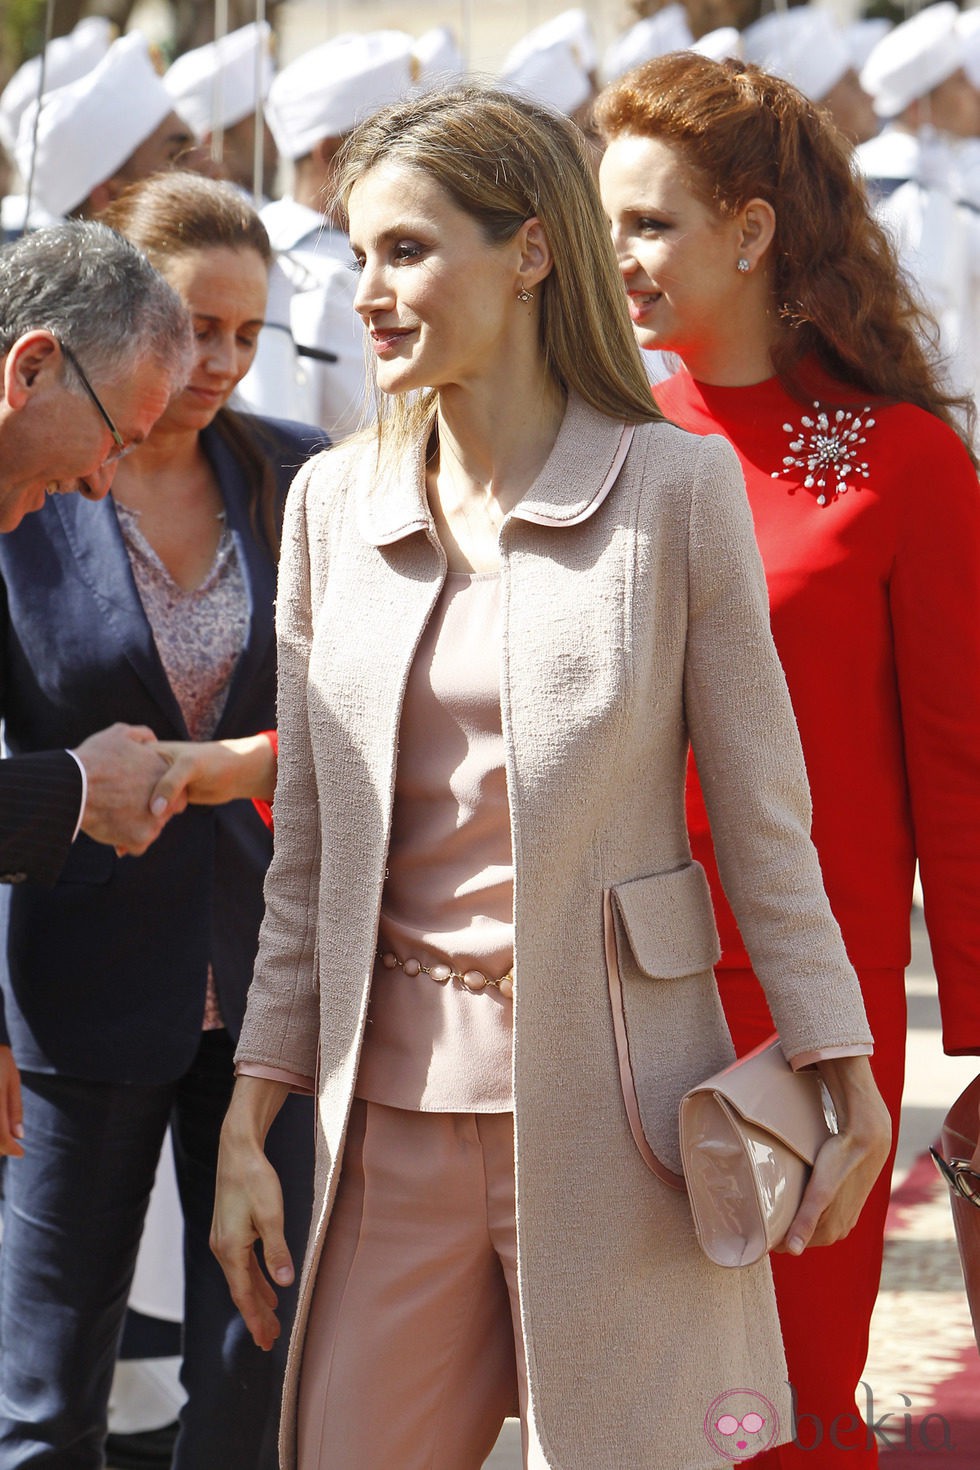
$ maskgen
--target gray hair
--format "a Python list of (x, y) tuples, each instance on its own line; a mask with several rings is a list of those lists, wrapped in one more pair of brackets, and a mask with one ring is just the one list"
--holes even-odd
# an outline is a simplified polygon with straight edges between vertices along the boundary
[[(79, 359), (86, 373), (115, 383), (130, 374), (139, 359), (150, 358), (174, 387), (185, 379), (190, 369), (192, 341), (188, 314), (181, 300), (138, 249), (105, 226), (95, 222), (71, 221), (40, 230), (0, 249), (0, 362), (22, 334), (36, 330), (48, 330)], [(66, 378), (70, 387), (83, 391), (69, 362), (65, 364)]]

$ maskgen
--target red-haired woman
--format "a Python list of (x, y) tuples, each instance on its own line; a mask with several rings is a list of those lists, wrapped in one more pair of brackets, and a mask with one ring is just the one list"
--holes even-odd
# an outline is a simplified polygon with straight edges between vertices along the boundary
[[(980, 582), (980, 497), (974, 463), (955, 424), (962, 406), (945, 393), (923, 337), (924, 322), (852, 170), (848, 147), (829, 120), (789, 85), (748, 66), (680, 53), (646, 64), (604, 92), (596, 109), (607, 146), (600, 183), (640, 345), (679, 353), (683, 368), (654, 391), (664, 413), (689, 431), (724, 434), (740, 456), (769, 587), (773, 628), (800, 726), (813, 796), (813, 832), (831, 902), (862, 984), (876, 1043), (874, 1073), (897, 1126), (903, 1078), (906, 1019), (904, 985), (914, 864), (920, 863), (948, 1052), (980, 1053)], [(876, 1436), (853, 1412), (879, 1277), (890, 1169), (885, 1170), (849, 1239), (824, 1250), (772, 1260), (799, 1425), (795, 1443), (761, 1455), (756, 1463), (781, 1466), (875, 1463)], [(764, 999), (717, 881), (703, 800), (692, 772), (688, 813), (695, 851), (712, 874), (725, 948), (718, 980), (737, 1047), (743, 1052), (773, 1029)]]

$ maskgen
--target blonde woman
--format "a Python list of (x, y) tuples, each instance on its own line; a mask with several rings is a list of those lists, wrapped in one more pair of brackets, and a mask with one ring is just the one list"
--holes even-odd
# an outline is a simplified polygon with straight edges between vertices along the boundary
[[(489, 90), (465, 88), (388, 108), (354, 134), (343, 156), (342, 191), (382, 402), (378, 432), (319, 458), (291, 490), (279, 589), (280, 769), (267, 911), (222, 1144), (213, 1241), (242, 1314), (261, 1346), (276, 1340), (275, 1287), (292, 1281), (275, 1178), (261, 1140), (291, 1087), (318, 1090), (318, 1193), (284, 1402), (283, 1464), (309, 1470), (478, 1470), (508, 1413), (520, 1406), (527, 1464), (576, 1470), (717, 1465), (723, 1457), (703, 1429), (709, 1405), (733, 1386), (751, 1385), (772, 1404), (771, 1435), (788, 1434), (785, 1374), (768, 1266), (724, 1273), (699, 1253), (686, 1200), (649, 1172), (629, 1124), (623, 1088), (636, 1098), (648, 1146), (676, 1169), (678, 1098), (733, 1054), (710, 970), (718, 946), (702, 869), (690, 860), (682, 798), (689, 737), (709, 772), (732, 898), (763, 972), (788, 1057), (821, 1063), (847, 1124), (825, 1148), (787, 1244), (796, 1251), (849, 1230), (887, 1149), (887, 1128), (868, 1068), (869, 1032), (807, 836), (808, 797), (792, 715), (768, 632), (764, 589), (738, 469), (726, 445), (698, 442), (666, 425), (652, 405), (590, 173), (571, 125), (545, 111)], [(609, 981), (624, 1001), (632, 1067), (619, 1070)]]

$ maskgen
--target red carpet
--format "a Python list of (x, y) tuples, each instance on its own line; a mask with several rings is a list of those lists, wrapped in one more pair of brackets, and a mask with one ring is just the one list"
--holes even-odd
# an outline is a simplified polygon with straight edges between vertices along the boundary
[(893, 1447), (880, 1453), (882, 1465), (890, 1470), (980, 1470), (980, 1362), (960, 1274), (946, 1188), (928, 1155), (921, 1156), (893, 1197), (888, 1219), (882, 1288), (872, 1330), (872, 1348), (865, 1376), (873, 1392), (876, 1416)]

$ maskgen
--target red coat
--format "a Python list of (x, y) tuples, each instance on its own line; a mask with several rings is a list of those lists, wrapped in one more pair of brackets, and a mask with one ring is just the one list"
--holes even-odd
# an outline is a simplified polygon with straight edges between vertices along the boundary
[[(683, 371), (655, 388), (657, 403), (671, 420), (696, 434), (720, 433), (732, 443), (741, 461), (768, 583), (773, 631), (797, 715), (813, 795), (813, 833), (830, 899), (854, 965), (861, 968), (902, 967), (910, 960), (910, 910), (914, 863), (918, 857), (948, 1052), (980, 1052), (980, 488), (969, 457), (957, 437), (934, 417), (905, 403), (865, 410), (854, 394), (814, 375), (814, 397), (822, 408), (843, 400), (845, 417), (819, 424), (819, 409), (791, 398), (776, 379), (739, 389), (702, 385)], [(693, 850), (712, 875), (724, 951), (722, 966), (744, 968), (750, 964), (718, 882), (701, 794), (693, 771), (687, 798)], [(810, 486), (805, 483), (820, 440), (833, 441)], [(846, 466), (846, 493), (835, 490)]]

